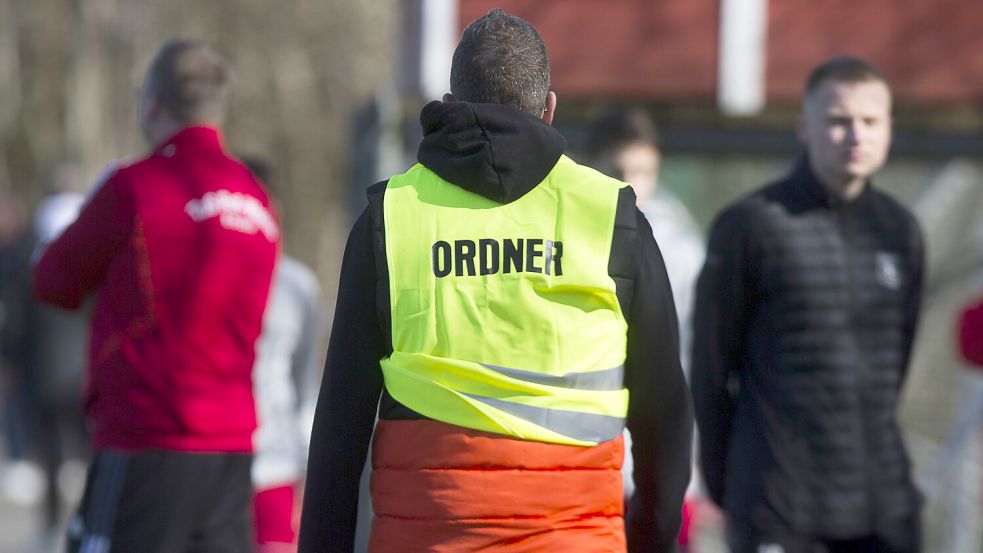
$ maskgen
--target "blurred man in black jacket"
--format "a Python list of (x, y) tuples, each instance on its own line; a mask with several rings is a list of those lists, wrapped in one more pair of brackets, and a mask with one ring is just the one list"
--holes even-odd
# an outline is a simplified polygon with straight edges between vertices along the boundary
[(884, 76), (868, 62), (852, 57), (836, 57), (818, 66), (808, 78), (798, 132), (807, 153), (788, 176), (738, 201), (719, 216), (711, 233), (707, 261), (697, 288), (692, 385), (700, 432), (701, 462), (710, 495), (728, 514), (730, 541), (735, 552), (863, 551), (910, 552), (919, 550), (919, 497), (910, 477), (910, 464), (895, 417), (919, 313), (923, 260), (922, 234), (911, 212), (870, 185), (870, 177), (886, 160), (891, 134), (891, 95)]

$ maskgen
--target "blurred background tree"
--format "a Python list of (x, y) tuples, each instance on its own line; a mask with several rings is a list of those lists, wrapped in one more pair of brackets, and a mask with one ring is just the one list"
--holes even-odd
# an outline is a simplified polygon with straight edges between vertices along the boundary
[(287, 250), (315, 268), (327, 293), (334, 294), (344, 238), (351, 223), (349, 165), (353, 116), (392, 73), (391, 44), (398, 13), (392, 1), (298, 0), (284, 3), (255, 0), (228, 0), (155, 2), (123, 0), (0, 0), (0, 190), (6, 189), (33, 205), (41, 194), (40, 182), (47, 168), (64, 159), (78, 160), (91, 180), (108, 161), (147, 151), (138, 128), (136, 93), (147, 65), (162, 41), (172, 37), (196, 38), (210, 43), (231, 61), (235, 74), (232, 109), (226, 125), (226, 140), (233, 153), (266, 157), (272, 165)]

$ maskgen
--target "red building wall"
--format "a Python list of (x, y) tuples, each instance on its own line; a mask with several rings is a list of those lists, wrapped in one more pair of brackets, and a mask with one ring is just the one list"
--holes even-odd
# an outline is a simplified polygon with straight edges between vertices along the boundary
[(521, 0), (460, 0), (461, 27), (497, 6), (529, 21), (541, 32), (550, 56), (553, 85), (561, 97), (626, 96), (670, 101), (681, 97), (713, 100), (715, 94), (717, 37), (717, 0), (573, 0), (551, 1)]
[[(805, 77), (813, 66), (831, 54), (852, 53), (869, 59), (886, 73), (900, 102), (925, 105), (983, 103), (983, 0), (769, 0), (766, 60), (766, 93), (770, 102), (796, 102)], [(560, 95), (583, 98), (619, 96), (668, 101), (692, 100), (713, 102), (716, 94), (720, 0), (460, 0), (460, 28), (496, 6), (531, 21), (542, 33), (552, 60), (554, 86)]]

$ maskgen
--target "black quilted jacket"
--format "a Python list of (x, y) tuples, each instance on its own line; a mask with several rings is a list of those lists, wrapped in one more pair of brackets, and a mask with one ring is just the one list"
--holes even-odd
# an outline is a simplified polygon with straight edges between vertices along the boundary
[(723, 506), (735, 524), (764, 531), (788, 531), (836, 539), (875, 534), (917, 514), (919, 499), (910, 477), (910, 464), (895, 416), (919, 313), (923, 258), (922, 236), (914, 217), (894, 200), (870, 186), (858, 198), (848, 203), (826, 193), (802, 160), (789, 176), (738, 201), (720, 216), (712, 229), (707, 263), (700, 278), (696, 299), (692, 386), (700, 435), (702, 469), (713, 500)]

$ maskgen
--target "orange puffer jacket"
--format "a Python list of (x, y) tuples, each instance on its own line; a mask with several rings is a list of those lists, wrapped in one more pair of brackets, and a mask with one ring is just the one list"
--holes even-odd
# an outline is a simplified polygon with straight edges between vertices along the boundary
[(449, 552), (489, 551), (507, 553), (551, 551), (578, 552), (624, 552), (626, 548), (623, 515), (623, 499), (621, 469), (624, 451), (622, 437), (589, 448), (533, 442), (463, 428), (431, 420), (381, 420), (374, 436), (372, 486), (374, 516), (369, 552)]

